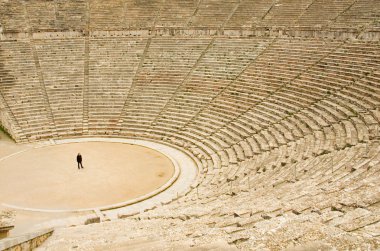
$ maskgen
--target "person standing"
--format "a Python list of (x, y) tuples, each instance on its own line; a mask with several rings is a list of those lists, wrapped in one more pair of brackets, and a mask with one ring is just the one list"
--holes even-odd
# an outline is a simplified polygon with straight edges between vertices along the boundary
[(80, 169), (80, 166), (83, 170), (82, 160), (82, 156), (79, 152), (77, 156), (78, 169)]

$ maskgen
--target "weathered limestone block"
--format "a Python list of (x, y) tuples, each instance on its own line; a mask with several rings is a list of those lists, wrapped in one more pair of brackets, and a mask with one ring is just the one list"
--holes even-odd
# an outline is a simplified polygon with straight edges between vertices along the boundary
[(14, 217), (15, 215), (13, 211), (0, 211), (0, 239), (8, 237), (9, 233), (10, 230), (14, 228)]

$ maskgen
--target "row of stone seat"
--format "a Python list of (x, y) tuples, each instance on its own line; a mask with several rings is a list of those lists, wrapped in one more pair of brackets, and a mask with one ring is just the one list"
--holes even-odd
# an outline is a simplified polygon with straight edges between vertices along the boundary
[(21, 42), (1, 42), (0, 56), (1, 66), (0, 71), (1, 77), (0, 90), (7, 107), (11, 109), (10, 113), (14, 116), (11, 124), (18, 125), (19, 137), (37, 139), (42, 135), (48, 136), (52, 134), (51, 123), (48, 116), (43, 94), (41, 92), (41, 88), (32, 51), (32, 47), (29, 43)]
[[(210, 42), (209, 39), (194, 40), (168, 39), (152, 39), (146, 54), (141, 62), (141, 66), (136, 73), (134, 78), (134, 82), (125, 105), (127, 108), (125, 114), (121, 114), (121, 118), (124, 122), (119, 126), (129, 128), (129, 124), (134, 124), (137, 119), (142, 127), (150, 122), (160, 111), (176, 90), (186, 78), (188, 74), (197, 63), (197, 61)], [(146, 105), (149, 107), (149, 113), (144, 113)]]
[[(234, 193), (234, 184), (240, 187), (246, 183), (257, 189), (263, 184), (281, 185), (292, 177), (304, 180), (310, 178), (321, 180), (320, 186), (328, 182), (322, 178), (329, 166), (336, 169), (337, 178), (329, 176), (328, 180), (342, 180), (346, 175), (342, 163), (354, 163), (351, 169), (362, 165), (353, 154), (347, 154), (348, 149), (377, 137), (379, 92), (378, 47), (376, 43), (349, 42), (340, 43), (309, 40), (289, 41), (271, 40), (255, 41), (245, 46), (241, 40), (213, 41), (190, 41), (164, 39), (134, 44), (143, 55), (138, 58), (132, 50), (131, 58), (136, 66), (129, 71), (136, 74), (123, 97), (125, 102), (124, 107), (118, 106), (119, 113), (109, 116), (110, 120), (118, 121), (120, 114), (124, 121), (103, 130), (115, 136), (159, 140), (181, 147), (197, 159), (202, 175), (198, 181), (199, 189), (184, 197), (181, 203), (194, 203), (195, 194), (200, 192), (209, 198), (214, 198), (221, 194)], [(94, 47), (87, 59), (84, 54), (86, 42), (82, 39), (71, 40), (35, 41), (31, 44), (20, 42), (16, 48), (0, 54), (8, 64), (3, 66), (4, 83), (1, 92), (16, 120), (39, 124), (46, 134), (51, 133), (53, 126), (60, 136), (69, 137), (82, 132), (84, 95), (89, 99), (89, 118), (97, 108), (96, 102), (103, 100), (95, 94), (104, 92), (104, 88), (117, 91), (118, 86), (109, 81), (107, 74), (100, 74), (106, 81), (95, 82), (93, 66), (101, 67), (102, 62), (96, 53), (101, 40), (89, 41)], [(265, 70), (264, 66), (281, 71), (286, 78), (280, 79), (256, 70), (260, 67)], [(89, 88), (94, 92), (84, 93), (84, 64), (88, 60), (90, 77)], [(210, 88), (200, 88), (204, 73), (211, 77), (215, 72), (218, 81), (209, 81)], [(270, 92), (265, 91), (265, 84), (253, 89), (249, 87), (261, 82), (266, 83), (279, 82)], [(173, 74), (171, 80), (178, 86), (167, 96), (170, 87), (163, 74)], [(243, 92), (246, 85), (245, 97), (256, 93), (257, 99), (251, 103), (249, 98), (243, 99), (232, 93)], [(19, 124), (21, 129), (35, 136), (41, 134), (26, 124)], [(151, 69), (153, 84), (146, 84), (145, 79)], [(98, 120), (93, 118), (89, 123), (89, 128), (97, 128)], [(110, 48), (107, 52), (116, 57), (121, 52)], [(296, 63), (296, 57), (305, 59), (305, 67)], [(223, 82), (223, 73), (235, 76), (228, 81)], [(22, 59), (30, 59), (18, 64), (21, 59), (16, 53), (24, 53)], [(1, 48), (7, 48), (11, 43), (3, 42)], [(26, 77), (15, 71), (19, 67), (23, 67), (21, 71)], [(186, 112), (182, 112), (186, 102), (180, 100), (188, 100)], [(99, 135), (96, 130), (90, 131), (91, 135)], [(245, 164), (240, 163), (253, 159), (253, 163)], [(36, 116), (37, 112), (44, 116), (44, 120)], [(248, 53), (252, 47), (257, 48), (252, 54)], [(24, 85), (30, 86), (27, 92), (23, 89)], [(48, 115), (50, 106), (53, 120)], [(201, 79), (195, 85), (192, 79)], [(129, 47), (129, 43), (125, 43), (121, 48)], [(108, 109), (98, 115), (107, 114)], [(149, 102), (153, 96), (156, 102)], [(219, 67), (227, 70), (219, 72)], [(19, 95), (17, 100), (11, 95)], [(189, 58), (188, 53), (196, 54)], [(374, 125), (375, 131), (369, 129)], [(201, 96), (205, 92), (209, 94)]]
[(379, 8), (378, 1), (374, 0), (347, 0), (336, 2), (321, 0), (314, 1), (288, 0), (273, 1), (251, 0), (240, 1), (234, 0), (212, 1), (196, 1), (190, 0), (174, 2), (161, 0), (144, 2), (118, 0), (108, 1), (105, 5), (104, 1), (96, 0), (66, 2), (54, 1), (32, 1), (24, 2), (20, 0), (8, 1), (2, 0), (0, 4), (0, 22), (6, 32), (49, 31), (76, 30), (81, 31), (89, 28), (93, 30), (113, 30), (134, 29), (158, 27), (186, 27), (235, 28), (258, 26), (275, 26), (290, 27), (294, 26), (311, 27), (347, 27), (352, 26), (359, 29), (362, 25), (377, 27), (376, 15)]
[[(192, 110), (197, 98), (203, 98), (203, 103), (208, 101), (207, 93), (216, 92), (225, 87), (230, 81), (227, 77), (233, 78), (249, 63), (249, 59), (254, 58), (259, 51), (265, 46), (265, 40), (261, 46), (259, 41), (255, 41), (247, 43), (241, 39), (236, 41), (227, 41), (227, 43), (220, 41), (211, 42), (207, 40), (199, 49), (198, 54), (193, 53), (194, 55), (193, 61), (188, 63), (188, 68), (180, 75), (177, 73), (178, 69), (178, 62), (166, 63), (164, 69), (157, 68), (157, 73), (155, 73), (156, 68), (152, 68), (149, 57), (144, 60), (144, 64), (136, 79), (141, 78), (141, 85), (139, 80), (135, 82), (144, 88), (133, 90), (138, 98), (136, 103), (133, 96), (129, 103), (135, 102), (137, 105), (130, 116), (124, 119), (124, 123), (135, 124), (136, 118), (140, 122), (145, 122), (149, 127), (149, 123), (156, 124), (160, 124), (159, 121), (153, 121), (161, 112), (163, 117), (167, 116), (164, 114), (168, 109), (169, 113), (171, 103), (175, 103), (181, 111), (180, 113), (186, 116), (183, 110), (188, 108)], [(157, 109), (156, 114), (152, 113), (145, 117), (143, 117), (144, 110), (139, 107), (149, 103)], [(163, 74), (169, 74), (172, 70), (175, 75), (169, 79), (163, 78)], [(197, 91), (196, 95), (192, 97), (190, 92), (194, 92)], [(180, 103), (180, 98), (187, 99)], [(250, 51), (253, 46), (256, 50)], [(161, 56), (158, 60), (164, 60)], [(152, 83), (147, 86), (146, 82)], [(168, 87), (166, 83), (171, 83)], [(151, 53), (150, 49), (147, 56)], [(177, 80), (178, 76), (182, 78)], [(152, 54), (156, 51), (152, 50)], [(161, 105), (157, 104), (159, 101)], [(147, 120), (146, 122), (141, 120)]]
[[(365, 166), (371, 162), (370, 156), (374, 156), (374, 152), (378, 150), (378, 145), (366, 150), (361, 148), (365, 145), (361, 145), (355, 148), (350, 148), (334, 153), (334, 157), (330, 154), (325, 154), (315, 158), (309, 158), (298, 161), (291, 161), (285, 160), (291, 157), (283, 151), (276, 159), (266, 157), (260, 161), (260, 158), (255, 158), (252, 163), (245, 163), (245, 169), (246, 175), (240, 177), (236, 180), (230, 180), (229, 183), (219, 183), (218, 189), (211, 189), (206, 187), (202, 187), (192, 195), (197, 197), (197, 201), (201, 203), (208, 198), (224, 194), (230, 190), (230, 184), (234, 189), (238, 188), (244, 191), (252, 189), (252, 191), (264, 191), (268, 194), (268, 189), (275, 189), (279, 186), (290, 181), (294, 182), (299, 180), (303, 181), (310, 179), (317, 181), (319, 186), (326, 184), (327, 180), (333, 180), (335, 176), (337, 181), (342, 180), (342, 177), (346, 178), (357, 170), (356, 174), (362, 173), (367, 168), (361, 168), (362, 164), (358, 164), (358, 162), (363, 162)], [(191, 203), (192, 199), (190, 195), (165, 209), (169, 209), (179, 203), (186, 208), (186, 202)], [(251, 167), (253, 163), (256, 163), (258, 168)], [(297, 170), (296, 174), (292, 169)], [(292, 153), (291, 148), (288, 153)], [(367, 156), (363, 159), (364, 154)]]
[(110, 38), (111, 39), (89, 39), (89, 82), (88, 86), (89, 116), (90, 134), (100, 134), (110, 129), (110, 124), (117, 122), (120, 113), (126, 101), (128, 93), (134, 80), (134, 76), (144, 51), (147, 40), (143, 40), (127, 39), (123, 40)]
[[(332, 149), (329, 147), (325, 147), (324, 145), (326, 144), (322, 144), (324, 142), (318, 144), (321, 144), (321, 150), (316, 149), (314, 153), (313, 151), (313, 154), (321, 154), (328, 150), (325, 149)], [(336, 136), (337, 135), (332, 135), (325, 137), (321, 137), (320, 133), (319, 135), (320, 136), (316, 135), (316, 140), (322, 141), (320, 140), (326, 137), (328, 141), (329, 139), (330, 138), (335, 138)], [(226, 167), (230, 168), (232, 166), (227, 164)], [(300, 152), (297, 152), (297, 154), (300, 154)], [(311, 143), (309, 142), (308, 142), (309, 144)], [(329, 144), (331, 144), (330, 141)], [(334, 148), (334, 147), (332, 148), (333, 150)], [(345, 147), (347, 146), (346, 144)]]
[[(208, 222), (214, 222), (213, 226), (218, 228), (235, 227), (243, 231), (253, 228), (264, 231), (264, 226), (260, 222), (267, 224), (278, 217), (288, 220), (292, 217), (297, 217), (310, 220), (315, 224), (320, 221), (327, 227), (338, 228), (349, 233), (353, 231), (361, 231), (368, 226), (367, 234), (376, 234), (371, 232), (371, 226), (377, 222), (378, 218), (374, 217), (380, 208), (371, 206), (377, 204), (379, 199), (375, 192), (370, 194), (363, 184), (369, 184), (377, 180), (378, 166), (378, 144), (372, 146), (368, 153), (373, 159), (367, 157), (363, 158), (363, 145), (334, 153), (335, 165), (331, 163), (331, 154), (327, 154), (314, 158), (303, 160), (303, 163), (292, 163), (302, 168), (297, 173), (301, 175), (293, 182), (288, 182), (294, 178), (291, 163), (275, 169), (246, 176), (252, 178), (250, 187), (243, 184), (215, 188), (197, 192), (193, 194), (194, 199), (189, 199), (189, 196), (171, 204), (137, 216), (140, 221), (147, 222), (157, 219), (180, 219), (187, 222), (193, 219), (204, 220), (204, 225), (208, 226)], [(332, 164), (335, 170), (331, 173)], [(282, 237), (276, 237), (272, 242)]]
[(39, 64), (43, 77), (43, 81), (51, 110), (58, 135), (61, 136), (81, 134), (83, 129), (83, 112), (84, 66), (85, 62), (84, 55), (84, 43), (83, 39), (74, 39), (72, 40), (56, 40), (51, 41), (45, 40), (35, 40), (34, 43), (38, 57)]
[[(268, 166), (264, 166), (257, 170), (269, 170), (277, 166), (281, 171), (281, 167), (289, 163), (295, 163), (300, 160), (304, 158), (310, 158), (316, 156), (322, 155), (336, 150), (333, 144), (332, 139), (339, 138), (344, 138), (344, 135), (335, 135), (333, 130), (330, 130), (328, 135), (323, 135), (323, 132), (316, 131), (313, 135), (314, 139), (309, 137), (296, 141), (306, 145), (297, 150), (291, 147), (288, 151), (292, 154), (286, 154), (286, 151), (282, 148), (287, 146), (285, 145), (281, 146), (273, 150), (269, 151), (272, 156), (276, 156), (276, 149), (283, 153), (278, 156), (286, 156), (287, 160), (283, 161), (280, 157), (277, 164), (269, 164)], [(221, 178), (220, 174), (224, 173), (228, 173), (228, 170), (231, 169), (231, 165), (233, 165), (230, 160), (230, 163), (221, 169), (219, 169), (218, 177)], [(256, 162), (261, 158), (255, 154), (254, 158)], [(343, 149), (351, 146), (345, 144)], [(308, 146), (312, 146), (313, 148), (310, 152)], [(245, 160), (250, 159), (245, 156)], [(236, 150), (236, 148), (230, 148), (232, 149)], [(327, 134), (328, 131), (325, 130)], [(344, 130), (343, 128), (340, 130)], [(302, 152), (305, 151), (305, 153)]]
[[(265, 101), (260, 104), (258, 109), (254, 110), (256, 112), (249, 111), (248, 115), (249, 114), (252, 115), (252, 112), (256, 118), (255, 118), (251, 116), (247, 116), (249, 117), (241, 122), (233, 119), (240, 114), (233, 111), (228, 113), (228, 109), (223, 109), (226, 108), (231, 108), (236, 102), (236, 97), (229, 97), (232, 101), (225, 104), (224, 103), (226, 98), (221, 95), (217, 96), (219, 97), (223, 97), (219, 99), (214, 99), (212, 103), (213, 104), (210, 109), (209, 107), (208, 109), (203, 111), (203, 113), (196, 113), (197, 117), (199, 119), (197, 123), (201, 122), (203, 124), (198, 124), (186, 123), (184, 124), (188, 127), (196, 127), (202, 130), (197, 130), (199, 131), (208, 130), (211, 128), (210, 125), (217, 125), (221, 128), (223, 128), (224, 124), (229, 121), (233, 121), (234, 125), (228, 128), (227, 132), (220, 136), (222, 137), (222, 138), (229, 134), (230, 134), (234, 131), (238, 131), (237, 135), (231, 137), (236, 139), (234, 140), (238, 140), (241, 135), (249, 136), (252, 132), (252, 127), (251, 129), (247, 128), (243, 130), (240, 130), (245, 127), (246, 127), (246, 125), (252, 123), (248, 121), (254, 121), (256, 122), (256, 129), (254, 130), (259, 130), (264, 127), (261, 126), (257, 127), (257, 126), (263, 122), (259, 123), (258, 121), (267, 121), (265, 125), (266, 126), (275, 123), (276, 120), (272, 120), (277, 116), (282, 117), (289, 114), (294, 113), (295, 108), (291, 108), (292, 100), (287, 97), (288, 98), (283, 98), (282, 95), (276, 94), (274, 94), (273, 98), (269, 98), (265, 103)], [(50, 62), (48, 59), (49, 55), (47, 55), (46, 61), (45, 63), (45, 59), (42, 50), (44, 50), (44, 44), (41, 45), (37, 44), (41, 42), (36, 42), (36, 47), (39, 54), (41, 53), (40, 57), (42, 72), (46, 75), (45, 78), (48, 96), (49, 96), (49, 101), (52, 102), (52, 107), (60, 107), (63, 103), (63, 101), (67, 101), (61, 97), (72, 94), (72, 90), (70, 88), (66, 88), (63, 90), (56, 90), (51, 86), (47, 72), (49, 72), (49, 71), (44, 69), (45, 65), (45, 64), (49, 66), (50, 66)], [(320, 113), (312, 119), (307, 121), (308, 126), (315, 130), (327, 125), (329, 123), (336, 121), (336, 119), (335, 119), (330, 116), (326, 117), (325, 119), (321, 118), (322, 114), (327, 114), (331, 113), (332, 116), (334, 112), (338, 112), (340, 108), (341, 110), (340, 106), (336, 106), (334, 110), (332, 105), (327, 105), (329, 106), (323, 105), (322, 107), (320, 104), (318, 108), (313, 108), (313, 113), (317, 112), (318, 113)], [(64, 111), (60, 111), (55, 114), (57, 112), (53, 111), (53, 112), (56, 118), (59, 118), (59, 120), (65, 120), (65, 116), (67, 121), (69, 122), (64, 122), (63, 128), (69, 124), (71, 123), (70, 118), (73, 114), (71, 111), (68, 110)], [(293, 93), (295, 93), (299, 96), (308, 95), (304, 94), (306, 92), (301, 89), (301, 91), (297, 91), (297, 90), (301, 85), (297, 83), (298, 84), (293, 84), (285, 85), (286, 89), (290, 88), (294, 89)], [(150, 92), (149, 88), (143, 84), (143, 81), (141, 86), (137, 86), (135, 91), (131, 92), (133, 96), (131, 97), (137, 96), (138, 98), (141, 93), (140, 90), (142, 90)], [(148, 102), (145, 98), (144, 96), (140, 98), (139, 106), (140, 104), (142, 108), (149, 108), (149, 109), (141, 109), (144, 110), (150, 110), (150, 106), (144, 107)], [(153, 93), (157, 93), (159, 96), (163, 91), (167, 91), (166, 87), (166, 84), (163, 84), (164, 89), (158, 88), (156, 87), (158, 86), (152, 86), (157, 89), (153, 91)], [(176, 105), (174, 108), (180, 110), (181, 108), (181, 112), (175, 113), (170, 113), (171, 116), (184, 115), (183, 112), (184, 111), (181, 106)], [(173, 121), (178, 122), (177, 118), (176, 118), (172, 120), (168, 119), (164, 120), (165, 124), (159, 126), (166, 128), (170, 125), (167, 123)], [(189, 93), (188, 88), (186, 88), (186, 97), (189, 98), (194, 98), (199, 96), (199, 93), (191, 95)], [(286, 142), (278, 136), (279, 134), (274, 131), (270, 134), (277, 135), (277, 136), (273, 138), (277, 140), (278, 141), (282, 141), (282, 144)], [(70, 105), (74, 105), (77, 103), (81, 103), (81, 96), (79, 96), (77, 101), (73, 102), (69, 101), (67, 102), (75, 103)], [(326, 65), (327, 59), (324, 60), (326, 61), (320, 61), (316, 67), (318, 70), (317, 66), (322, 65)], [(82, 115), (80, 113), (81, 104), (76, 109), (79, 109), (78, 112), (77, 118), (80, 119)], [(289, 106), (290, 111), (283, 112), (279, 113), (279, 111), (283, 110), (283, 108)], [(302, 75), (306, 75), (307, 74), (302, 74), (296, 81), (304, 80), (306, 78)], [(89, 98), (95, 103), (99, 103), (102, 98), (98, 99), (93, 99)], [(229, 85), (226, 87), (222, 87), (227, 89), (231, 88), (232, 94), (234, 85)], [(151, 122), (153, 113), (149, 113), (145, 118), (149, 118)], [(92, 111), (96, 112), (98, 106), (94, 106), (93, 109), (90, 109), (90, 114)], [(293, 106), (298, 108), (302, 105), (300, 104), (302, 103), (298, 102)], [(80, 54), (82, 50), (83, 49), (79, 46), (76, 52)], [(260, 58), (255, 60), (255, 63), (253, 67), (257, 66), (258, 62), (259, 62)], [(220, 102), (222, 106), (219, 108), (217, 104), (213, 105), (217, 101)], [(133, 120), (128, 123), (131, 124), (138, 123), (138, 121)], [(96, 93), (97, 93), (96, 89), (98, 85), (99, 84), (94, 85), (95, 89), (91, 89)], [(106, 112), (100, 112), (100, 117), (101, 117), (108, 112), (104, 111)], [(273, 142), (269, 144), (272, 147), (278, 144)], [(137, 110), (131, 111), (134, 113), (138, 113), (140, 109), (135, 109)], [(316, 97), (315, 95), (319, 95), (317, 89), (316, 91), (313, 95)], [(245, 108), (240, 111), (243, 112), (250, 106), (246, 106)], [(77, 41), (77, 43), (74, 43), (74, 47), (81, 44), (76, 44), (78, 43), (82, 43)], [(309, 118), (312, 117), (312, 116), (308, 110), (309, 115), (306, 114)], [(307, 88), (310, 92), (310, 85), (304, 88), (306, 89)], [(98, 120), (94, 120), (92, 123), (97, 124)], [(278, 51), (278, 48), (273, 47), (274, 51)], [(284, 100), (284, 102), (278, 103), (280, 99)], [(166, 107), (164, 108), (170, 108), (170, 104), (169, 105), (165, 105)], [(171, 65), (170, 64), (169, 69), (173, 68), (175, 67)], [(308, 68), (307, 72), (312, 72), (312, 70)], [(223, 116), (216, 116), (212, 114), (219, 114)], [(373, 62), (374, 68), (376, 65), (376, 61)], [(323, 112), (318, 112), (319, 109), (323, 109)], [(206, 53), (205, 57), (205, 61), (209, 61), (210, 60), (206, 60), (207, 55)], [(79, 78), (81, 78), (79, 74), (78, 76), (78, 80), (80, 84), (80, 82)], [(264, 57), (263, 61), (265, 61), (264, 53), (261, 57)], [(105, 89), (99, 89), (101, 93)], [(351, 98), (348, 103), (352, 103), (352, 99)], [(351, 107), (350, 110), (354, 109), (355, 111), (355, 107)], [(314, 120), (317, 119), (317, 122), (312, 122), (312, 120)], [(223, 139), (222, 141), (222, 147), (226, 147), (223, 144)], [(169, 71), (171, 70), (167, 70), (167, 68), (163, 68), (163, 70), (165, 70)], [(152, 48), (152, 53), (155, 54), (154, 50)], [(333, 101), (330, 101), (333, 104), (337, 102)], [(357, 64), (355, 69), (359, 69)], [(345, 53), (350, 54), (345, 51), (343, 52), (340, 53)], [(219, 94), (220, 90), (217, 91), (219, 92), (214, 92), (218, 94)], [(114, 117), (115, 122), (117, 119), (117, 117)], [(41, 124), (46, 123), (43, 121), (41, 121)], [(303, 130), (307, 130), (307, 126), (306, 128), (303, 128)], [(66, 74), (65, 70), (62, 75)], [(204, 133), (201, 138), (205, 137)], [(220, 57), (218, 61), (219, 62), (221, 62)], [(234, 74), (238, 74), (236, 70)], [(317, 70), (315, 74), (319, 74)], [(66, 76), (62, 76), (62, 78), (66, 78)], [(326, 107), (332, 107), (327, 109), (326, 111)], [(105, 86), (106, 89), (110, 86)], [(305, 104), (310, 105), (310, 102)], [(304, 117), (306, 115), (305, 114), (301, 115)], [(137, 116), (136, 117), (140, 119), (141, 117)], [(305, 70), (302, 68), (300, 68), (300, 70)], [(335, 77), (335, 82), (337, 79), (337, 77)], [(238, 81), (233, 82), (237, 84)], [(80, 91), (81, 87), (79, 86), (78, 86)], [(348, 116), (352, 116), (354, 114), (350, 113), (352, 114)], [(189, 108), (193, 109), (190, 105)], [(227, 58), (227, 61), (231, 59)], [(372, 58), (368, 58), (369, 61)], [(273, 68), (276, 65), (272, 65)], [(193, 70), (197, 72), (197, 69)], [(325, 86), (321, 86), (322, 89)], [(180, 93), (176, 95), (180, 96)], [(346, 107), (344, 111), (347, 111)], [(229, 113), (231, 113), (231, 116), (229, 116)], [(203, 119), (202, 116), (206, 116)], [(236, 129), (235, 130), (236, 125), (238, 125)], [(206, 132), (209, 134), (210, 132), (211, 131)], [(240, 62), (245, 62), (243, 61), (237, 61)], [(269, 52), (267, 54), (271, 55)], [(192, 88), (190, 90), (193, 92)], [(155, 121), (160, 121), (159, 119)], [(153, 125), (152, 123), (153, 127), (154, 129), (154, 123)], [(211, 52), (210, 50), (210, 54), (212, 55)], [(303, 81), (300, 83), (303, 84)], [(42, 42), (41, 43), (45, 43), (46, 42)], [(237, 44), (233, 44), (231, 45), (235, 45)], [(111, 88), (115, 88), (113, 87), (111, 86)], [(152, 96), (148, 96), (149, 98)], [(312, 97), (308, 97), (309, 99)], [(167, 101), (167, 99), (163, 101)], [(203, 103), (199, 103), (197, 104), (201, 104)], [(120, 106), (118, 109), (120, 110)], [(33, 121), (37, 121), (39, 120), (35, 120)], [(66, 129), (62, 129), (60, 130), (64, 130)], [(289, 130), (287, 131), (291, 131), (293, 130)], [(72, 83), (72, 80), (68, 80), (71, 81)], [(186, 130), (189, 131), (190, 129)], [(230, 47), (233, 48), (233, 46)], [(149, 67), (146, 68), (149, 69)], [(64, 70), (64, 68), (61, 69)], [(159, 70), (162, 71), (162, 69)], [(294, 98), (294, 96), (291, 97)], [(78, 130), (80, 130), (79, 127)], [(366, 68), (369, 69), (371, 68)], [(367, 72), (368, 74), (368, 69)], [(54, 77), (56, 76), (51, 76)], [(52, 89), (54, 90), (49, 90)], [(196, 90), (198, 89), (193, 89)], [(139, 94), (134, 94), (137, 93)], [(320, 101), (323, 102), (325, 101)], [(122, 103), (121, 101), (120, 104)], [(58, 108), (53, 108), (56, 109)], [(317, 118), (319, 117), (320, 119)], [(198, 133), (200, 132), (195, 132)], [(266, 138), (268, 137), (263, 137)]]

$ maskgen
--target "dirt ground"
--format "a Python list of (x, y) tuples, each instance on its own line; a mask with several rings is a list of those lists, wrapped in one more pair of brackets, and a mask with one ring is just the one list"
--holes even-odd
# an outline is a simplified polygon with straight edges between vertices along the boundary
[[(119, 143), (97, 142), (71, 143), (38, 148), (31, 144), (16, 144), (0, 131), (0, 159), (15, 153), (15, 155), (0, 161), (0, 210), (7, 209), (7, 205), (37, 209), (49, 209), (68, 210), (99, 207), (122, 202), (138, 197), (153, 191), (166, 183), (174, 174), (174, 167), (171, 161), (164, 155), (154, 150), (141, 146)], [(71, 213), (45, 213), (16, 210), (16, 227), (10, 234), (16, 235), (25, 232), (30, 226), (50, 219), (63, 217)], [(84, 169), (77, 170), (76, 156), (79, 151), (82, 155)]]
[[(154, 150), (140, 146), (119, 143), (97, 142), (83, 142), (57, 145), (27, 150), (4, 160), (0, 162), (0, 202), (20, 207), (44, 209), (78, 209), (104, 206), (117, 203), (141, 196), (158, 188), (167, 182), (173, 176), (174, 168), (170, 160), (165, 156)], [(76, 156), (79, 151), (82, 155), (84, 168), (79, 170), (76, 161)]]
[[(13, 153), (27, 149), (28, 149), (34, 146), (30, 144), (17, 144), (11, 139), (3, 132), (0, 129), (0, 159)], [(1, 167), (1, 163), (0, 165)]]

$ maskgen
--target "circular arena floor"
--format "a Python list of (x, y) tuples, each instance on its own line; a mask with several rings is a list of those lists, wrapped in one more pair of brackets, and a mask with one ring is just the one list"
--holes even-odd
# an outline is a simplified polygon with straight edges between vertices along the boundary
[[(174, 175), (175, 169), (171, 160), (160, 152), (146, 147), (122, 143), (102, 142), (84, 142), (82, 143), (69, 143), (33, 148), (10, 156), (0, 161), (0, 202), (6, 205), (19, 208), (42, 210), (76, 210), (103, 207), (131, 200), (143, 196), (163, 187)], [(82, 155), (84, 169), (78, 170), (76, 160), (76, 156), (79, 151)]]

